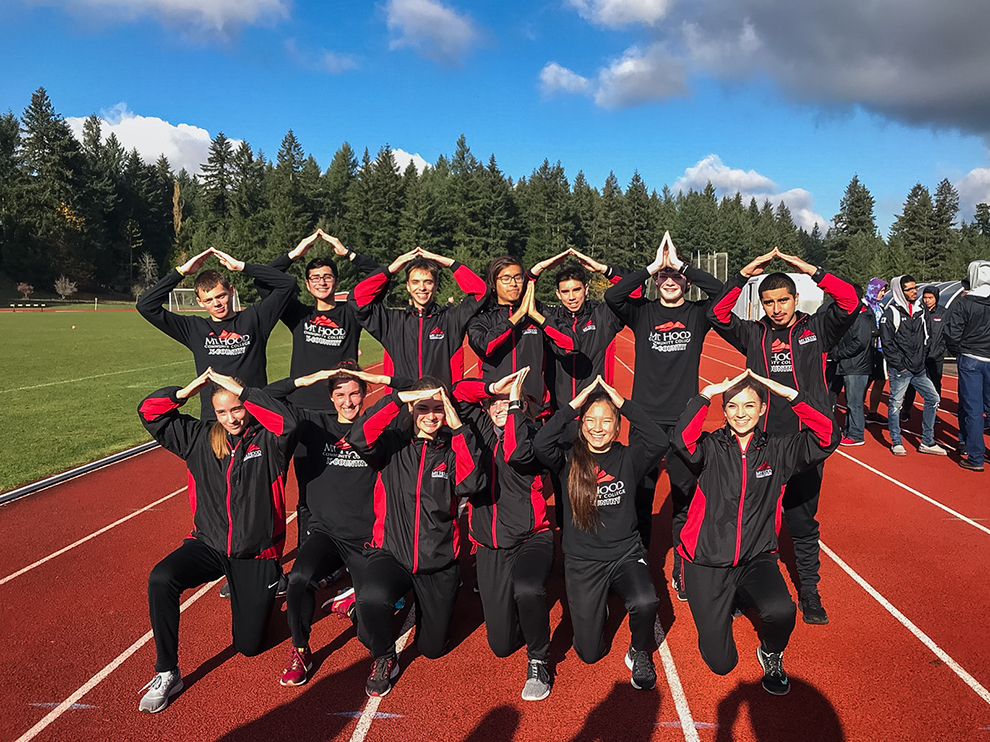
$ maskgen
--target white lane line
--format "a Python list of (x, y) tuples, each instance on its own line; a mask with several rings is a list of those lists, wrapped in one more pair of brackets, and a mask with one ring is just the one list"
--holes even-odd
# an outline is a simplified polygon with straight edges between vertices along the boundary
[(145, 512), (166, 501), (187, 489), (185, 486), (140, 509), (53, 553), (18, 571), (0, 579), (0, 586), (63, 554)]
[(836, 453), (856, 463), (884, 479), (896, 485), (919, 498), (943, 510), (953, 516), (973, 526), (987, 534), (990, 535), (990, 529), (965, 516), (932, 498), (927, 496), (879, 470), (853, 457), (841, 450), (837, 450)]
[(18, 392), (50, 387), (58, 385), (67, 384), (107, 377), (117, 375), (140, 372), (149, 370), (169, 367), (184, 364), (188, 364), (188, 360), (164, 364), (159, 364), (154, 366), (122, 370), (72, 379), (64, 379), (59, 381), (41, 384), (8, 389), (0, 389), (0, 394), (5, 393)]
[[(43, 731), (74, 705), (149, 641), (153, 638), (153, 632), (149, 631), (86, 682), (77, 690), (19, 738), (16, 742), (27, 742)], [(216, 580), (205, 585), (180, 606), (180, 614), (221, 581)]]
[[(370, 728), (372, 721), (376, 718), (378, 707), (383, 697), (379, 696), (369, 698), (349, 742), (363, 742)], [(410, 606), (409, 612), (400, 631), (401, 635), (396, 644), (396, 653), (400, 656), (412, 632), (415, 622), (416, 607), (414, 601)]]
[(680, 681), (659, 617), (657, 617), (655, 624), (655, 637), (657, 641), (661, 660), (671, 694), (680, 722), (680, 726), (683, 731), (686, 742), (700, 742), (696, 726)]
[(872, 597), (931, 651), (976, 693), (982, 699), (990, 705), (990, 692), (965, 670), (930, 638), (859, 575), (822, 542), (820, 542), (821, 549), (841, 568)]
[[(28, 742), (49, 726), (107, 677), (115, 670), (153, 638), (153, 631), (149, 631), (97, 673), (29, 730), (15, 741), (18, 742)], [(180, 614), (216, 586), (224, 578), (220, 578), (204, 585), (193, 595), (180, 605)], [(285, 520), (287, 525), (297, 517), (295, 512)], [(172, 496), (183, 490), (177, 490)]]

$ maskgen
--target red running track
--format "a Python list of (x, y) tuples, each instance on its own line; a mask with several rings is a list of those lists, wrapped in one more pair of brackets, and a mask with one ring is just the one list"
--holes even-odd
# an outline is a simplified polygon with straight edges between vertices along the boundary
[[(184, 595), (180, 660), (187, 687), (166, 711), (153, 717), (136, 712), (141, 688), (153, 673), (153, 644), (149, 640), (145, 585), (150, 568), (179, 543), (190, 527), (184, 468), (177, 458), (159, 449), (2, 507), (0, 518), (11, 544), (0, 580), (4, 671), (0, 676), (0, 740), (257, 740), (281, 738), (336, 740), (760, 740), (990, 740), (990, 645), (984, 636), (990, 597), (982, 561), (990, 552), (989, 508), (981, 475), (960, 470), (954, 460), (917, 454), (896, 460), (888, 452), (886, 430), (870, 427), (867, 446), (839, 450), (827, 463), (820, 514), (823, 544), (821, 592), (832, 622), (826, 626), (798, 624), (784, 659), (794, 690), (782, 699), (761, 690), (753, 621), (746, 616), (735, 622), (740, 665), (726, 677), (714, 676), (702, 662), (688, 606), (670, 598), (670, 515), (664, 479), (658, 488), (651, 560), (661, 601), (659, 620), (667, 636), (656, 658), (660, 681), (656, 692), (634, 691), (622, 658), (630, 637), (620, 602), (612, 598), (612, 652), (593, 667), (582, 664), (573, 654), (560, 570), (555, 567), (548, 589), (552, 603), (552, 655), (558, 672), (552, 696), (542, 703), (525, 703), (518, 698), (525, 672), (525, 652), (497, 660), (487, 648), (470, 555), (464, 553), (464, 585), (454, 614), (452, 651), (437, 661), (420, 658), (412, 641), (401, 654), (403, 672), (390, 696), (370, 704), (362, 689), (371, 663), (348, 623), (320, 614), (312, 632), (316, 666), (309, 685), (291, 690), (277, 684), (290, 644), (283, 614), (272, 616), (269, 651), (249, 660), (229, 650), (229, 609), (214, 586)], [(716, 338), (708, 341), (701, 376), (717, 381), (741, 368), (741, 357)], [(633, 363), (632, 343), (620, 335), (618, 386), (629, 390)], [(941, 410), (938, 438), (954, 444), (955, 418)], [(946, 407), (954, 411), (953, 386), (947, 378)], [(781, 544), (786, 566), (792, 564), (787, 543)]]

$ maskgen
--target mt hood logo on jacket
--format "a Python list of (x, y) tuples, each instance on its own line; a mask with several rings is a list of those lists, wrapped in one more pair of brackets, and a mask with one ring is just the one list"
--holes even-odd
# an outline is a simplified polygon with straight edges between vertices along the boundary
[(793, 371), (791, 351), (790, 345), (784, 342), (779, 338), (775, 338), (771, 345), (771, 352), (768, 365), (770, 373), (790, 373)]
[(692, 337), (691, 331), (680, 321), (667, 321), (656, 326), (648, 337), (654, 351), (662, 353), (673, 352), (681, 352), (687, 349)]
[(340, 346), (346, 337), (347, 331), (331, 318), (324, 315), (318, 315), (304, 322), (303, 333), (305, 342), (334, 347)]
[(599, 507), (619, 505), (625, 492), (625, 486), (623, 480), (616, 480), (614, 476), (599, 468), (596, 475), (597, 485), (597, 506)]
[(204, 348), (210, 355), (243, 355), (247, 350), (251, 342), (251, 336), (246, 334), (244, 335), (226, 330), (224, 330), (218, 335), (212, 332), (205, 337)]
[(263, 453), (261, 449), (257, 445), (252, 443), (248, 447), (243, 460), (245, 462), (251, 459), (258, 458), (262, 457)]
[(438, 326), (431, 330), (429, 334), (429, 340), (433, 341), (444, 340), (445, 336), (443, 329)]
[(446, 462), (441, 462), (432, 470), (431, 477), (436, 478), (448, 479), (448, 468)]
[(342, 437), (335, 444), (325, 443), (324, 455), (326, 459), (326, 466), (334, 466), (352, 468), (367, 468), (368, 464), (354, 451), (348, 441)]
[(767, 461), (765, 462), (757, 468), (755, 472), (755, 477), (759, 479), (760, 478), (765, 478), (769, 477), (773, 475), (773, 470)]
[(809, 343), (817, 341), (817, 337), (815, 333), (810, 329), (805, 329), (798, 339), (798, 344), (803, 346)]

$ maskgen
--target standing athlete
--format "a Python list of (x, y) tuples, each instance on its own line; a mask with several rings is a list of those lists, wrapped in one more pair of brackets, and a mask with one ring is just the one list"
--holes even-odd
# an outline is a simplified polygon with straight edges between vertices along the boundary
[[(269, 267), (236, 260), (226, 253), (211, 248), (195, 256), (165, 276), (138, 298), (136, 306), (139, 313), (153, 325), (188, 348), (193, 354), (197, 373), (202, 374), (210, 366), (220, 373), (241, 379), (245, 385), (260, 388), (267, 384), (266, 342), (297, 287), (296, 279)], [(207, 311), (209, 319), (193, 315), (181, 315), (164, 309), (162, 304), (185, 276), (198, 273), (211, 255), (215, 255), (226, 269), (265, 281), (273, 289), (268, 297), (240, 312), (233, 311), (233, 291), (228, 279), (221, 271), (207, 270), (197, 274), (194, 286), (198, 305)], [(203, 401), (201, 416), (204, 420), (214, 419), (213, 406)]]
[[(854, 320), (859, 308), (859, 299), (851, 284), (794, 256), (786, 255), (775, 249), (758, 257), (732, 277), (711, 310), (710, 317), (736, 347), (746, 354), (746, 367), (774, 381), (802, 392), (814, 408), (821, 411), (832, 410), (832, 403), (824, 372), (826, 357)], [(800, 586), (800, 606), (805, 623), (824, 624), (829, 622), (818, 591), (820, 564), (819, 524), (816, 518), (823, 474), (823, 462), (790, 476), (783, 499), (783, 515), (792, 540)], [(743, 288), (751, 277), (759, 275), (776, 256), (794, 270), (810, 276), (835, 301), (824, 304), (812, 315), (797, 310), (798, 292), (793, 279), (785, 273), (771, 273), (759, 285), (760, 300), (766, 315), (760, 321), (739, 319), (732, 311)], [(773, 395), (761, 425), (766, 432), (793, 436), (805, 426), (783, 396)]]
[[(384, 373), (415, 379), (431, 376), (439, 379), (449, 387), (463, 376), (463, 342), (468, 322), (481, 310), (488, 298), (487, 287), (480, 277), (463, 264), (417, 247), (395, 259), (391, 264), (360, 282), (351, 293), (348, 302), (355, 310), (362, 326), (384, 346)], [(435, 300), (441, 277), (441, 266), (450, 268), (458, 285), (467, 295), (458, 305), (438, 304)], [(392, 276), (404, 269), (410, 304), (405, 308), (385, 308), (384, 301)]]
[[(705, 338), (712, 326), (707, 314), (713, 300), (687, 301), (685, 294), (692, 283), (710, 297), (718, 295), (724, 286), (715, 277), (681, 260), (667, 232), (664, 236), (654, 261), (645, 268), (629, 275), (605, 292), (605, 302), (634, 333), (636, 360), (632, 397), (669, 438), (676, 422), (688, 401), (697, 394), (700, 363)], [(671, 488), (673, 544), (676, 548), (696, 481), (695, 477), (676, 452), (667, 452), (666, 466)], [(645, 546), (650, 547), (655, 492), (659, 473), (659, 461), (636, 487), (638, 527)], [(659, 297), (653, 301), (638, 300), (633, 296), (650, 277), (657, 286)], [(675, 549), (672, 582), (679, 599), (684, 600), (679, 554)]]

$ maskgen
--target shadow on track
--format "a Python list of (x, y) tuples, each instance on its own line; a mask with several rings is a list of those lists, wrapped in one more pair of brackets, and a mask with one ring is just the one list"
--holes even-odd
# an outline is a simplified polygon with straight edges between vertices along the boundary
[(733, 726), (740, 722), (745, 729), (746, 720), (738, 721), (747, 708), (753, 738), (758, 742), (793, 742), (797, 740), (820, 742), (842, 742), (847, 739), (843, 727), (834, 708), (828, 699), (815, 687), (791, 675), (790, 680), (791, 690), (787, 697), (773, 697), (763, 690), (760, 682), (742, 683), (719, 703), (717, 711), (718, 730), (714, 742), (733, 742)]
[(462, 742), (507, 742), (513, 739), (519, 724), (520, 712), (511, 706), (499, 706), (488, 713), (468, 735)]
[(633, 688), (629, 683), (616, 682), (609, 693), (588, 715), (581, 729), (569, 742), (638, 742), (652, 739), (656, 726), (660, 703), (659, 691), (640, 691)]

